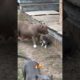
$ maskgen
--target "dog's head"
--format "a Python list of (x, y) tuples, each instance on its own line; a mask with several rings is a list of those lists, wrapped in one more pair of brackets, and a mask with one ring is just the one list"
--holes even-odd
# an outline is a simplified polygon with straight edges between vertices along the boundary
[(40, 24), (39, 28), (39, 32), (42, 34), (48, 34), (48, 26), (44, 24)]

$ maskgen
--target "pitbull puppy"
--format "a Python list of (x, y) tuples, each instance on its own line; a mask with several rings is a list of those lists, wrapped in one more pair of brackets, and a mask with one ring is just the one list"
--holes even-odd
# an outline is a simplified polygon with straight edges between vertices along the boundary
[(39, 65), (40, 64), (35, 61), (30, 60), (26, 62), (24, 66), (23, 72), (24, 80), (51, 80), (49, 76), (43, 75), (41, 75), (40, 68), (41, 67), (43, 66)]
[(45, 49), (46, 48), (50, 45), (51, 45), (52, 42), (49, 36), (50, 35), (43, 35), (40, 41), (42, 47), (43, 45)]

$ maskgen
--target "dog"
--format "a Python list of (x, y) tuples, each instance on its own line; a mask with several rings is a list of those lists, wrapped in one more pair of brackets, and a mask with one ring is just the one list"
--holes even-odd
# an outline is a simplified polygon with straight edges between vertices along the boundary
[(19, 21), (18, 24), (18, 36), (19, 36), (24, 39), (25, 38), (31, 38), (33, 42), (33, 47), (36, 48), (37, 46), (36, 42), (36, 38), (38, 38), (41, 34), (45, 34), (43, 35), (48, 34), (48, 29), (47, 25), (43, 24), (38, 24), (40, 23), (36, 24), (33, 24), (26, 21), (22, 22), (23, 21)]
[(24, 80), (52, 80), (49, 76), (45, 75), (41, 75), (40, 67), (41, 68), (42, 68), (44, 67), (35, 61), (29, 60), (27, 62), (26, 61), (24, 65), (23, 72)]
[(40, 40), (41, 47), (42, 45), (45, 49), (46, 48), (50, 45), (51, 45), (52, 42), (49, 36), (50, 35), (42, 35), (42, 38)]

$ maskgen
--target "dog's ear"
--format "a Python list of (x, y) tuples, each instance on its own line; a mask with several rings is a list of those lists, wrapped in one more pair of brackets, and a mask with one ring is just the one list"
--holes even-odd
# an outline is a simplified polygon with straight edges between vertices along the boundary
[(35, 67), (36, 69), (40, 69), (45, 67), (41, 64), (37, 64)]

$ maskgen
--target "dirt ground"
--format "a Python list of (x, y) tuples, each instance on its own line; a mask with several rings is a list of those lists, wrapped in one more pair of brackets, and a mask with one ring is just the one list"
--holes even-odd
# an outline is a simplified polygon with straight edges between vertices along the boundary
[[(62, 50), (57, 48), (52, 44), (52, 45), (45, 49), (45, 48), (40, 46), (39, 44), (38, 46), (35, 50), (32, 46), (32, 41), (25, 41), (23, 42), (19, 41), (18, 44), (18, 54), (32, 59), (33, 60), (34, 60), (44, 65), (44, 68), (40, 71), (42, 71), (42, 74), (51, 75), (52, 74), (53, 75), (53, 79), (56, 80), (62, 80), (62, 59), (60, 55), (61, 53), (62, 55)], [(22, 70), (24, 63), (25, 59), (18, 58), (18, 80), (23, 80)]]
[[(53, 44), (47, 48), (46, 49), (42, 47), (38, 44), (38, 46), (35, 50), (32, 46), (32, 41), (27, 41), (21, 42), (23, 41), (18, 41), (18, 54), (32, 59), (33, 60), (34, 60), (44, 65), (44, 67), (45, 68), (41, 69), (42, 74), (51, 75), (53, 75), (53, 79), (56, 80), (62, 80), (62, 56), (61, 58), (62, 52), (62, 47), (58, 48), (59, 44), (58, 46), (56, 43), (57, 47)], [(24, 80), (23, 77), (22, 70), (24, 63), (25, 59), (19, 58), (18, 59), (18, 80)], [(27, 20), (32, 22), (35, 23), (36, 21), (29, 16), (24, 14), (24, 13), (19, 14), (21, 13), (17, 14), (19, 15), (18, 18), (20, 20)], [(53, 40), (54, 44), (55, 43), (57, 42)]]

